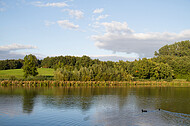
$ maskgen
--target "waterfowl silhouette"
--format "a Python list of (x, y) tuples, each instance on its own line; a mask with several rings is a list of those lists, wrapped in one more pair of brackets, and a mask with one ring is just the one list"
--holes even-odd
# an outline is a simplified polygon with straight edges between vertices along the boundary
[(142, 112), (147, 112), (147, 110), (143, 110), (142, 108)]
[(160, 107), (158, 110), (160, 111)]

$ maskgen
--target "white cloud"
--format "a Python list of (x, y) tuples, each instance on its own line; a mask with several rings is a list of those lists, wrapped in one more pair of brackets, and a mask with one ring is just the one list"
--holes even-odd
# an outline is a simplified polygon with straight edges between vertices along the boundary
[(35, 6), (40, 7), (67, 7), (68, 5), (64, 2), (48, 3), (43, 3), (39, 1), (31, 3)]
[(11, 44), (11, 45), (0, 46), (0, 59), (14, 59), (23, 58), (27, 53), (16, 52), (16, 51), (26, 49), (34, 49), (38, 48), (35, 46), (27, 45), (15, 44)]
[(126, 61), (133, 61), (139, 57), (127, 57), (115, 55), (114, 54), (112, 55), (101, 55), (89, 56), (93, 59), (98, 59), (102, 61), (117, 61), (121, 60)]
[(57, 21), (58, 25), (63, 28), (66, 29), (75, 29), (75, 30), (79, 28), (79, 25), (76, 25), (71, 22), (68, 20), (59, 20), (61, 21)]
[(154, 51), (157, 51), (158, 49), (166, 44), (171, 44), (177, 41), (187, 40), (190, 39), (190, 30), (185, 30), (179, 33), (174, 33), (166, 32), (160, 33), (160, 32), (140, 33), (136, 33), (131, 29), (130, 29), (125, 21), (124, 23), (118, 22), (113, 21), (109, 23), (107, 22), (99, 24), (99, 25), (104, 27), (106, 29), (105, 30), (104, 34), (98, 35), (93, 35), (92, 38), (95, 42), (95, 45), (100, 48), (108, 50), (112, 50), (114, 52), (137, 53), (140, 57), (151, 57), (154, 55)]
[(119, 22), (113, 21), (111, 23), (105, 22), (100, 24), (105, 27), (106, 33), (110, 33), (125, 34), (132, 34), (134, 31), (127, 26), (129, 25), (125, 22), (123, 23)]
[(68, 20), (59, 20), (56, 22), (48, 21), (44, 21), (46, 26), (55, 25), (53, 24), (58, 24), (61, 28), (66, 29), (74, 30), (72, 29), (77, 30), (78, 30), (79, 26), (80, 25), (76, 25), (71, 22)]
[(110, 15), (101, 15), (96, 18), (97, 21), (108, 17)]
[(66, 9), (62, 11), (67, 11), (68, 12), (70, 16), (75, 17), (77, 19), (83, 18), (84, 14), (82, 11), (78, 10), (77, 10)]
[(0, 46), (0, 51), (11, 51), (23, 49), (34, 49), (38, 47), (35, 46), (27, 45), (15, 44), (14, 42), (14, 44), (2, 46)]
[(93, 13), (101, 13), (105, 10), (102, 8), (98, 8), (94, 10)]

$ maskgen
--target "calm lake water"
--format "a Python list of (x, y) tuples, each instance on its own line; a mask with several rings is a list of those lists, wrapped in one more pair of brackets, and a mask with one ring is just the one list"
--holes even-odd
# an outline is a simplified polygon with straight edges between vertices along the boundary
[[(0, 126), (38, 126), (42, 125), (47, 126), (71, 126), (75, 125), (90, 126), (111, 126), (140, 125), (140, 126), (159, 125), (163, 126), (168, 125), (190, 125), (190, 87), (162, 87), (138, 86), (134, 87), (127, 86), (129, 87), (119, 87), (115, 88), (103, 87), (88, 88), (90, 87), (70, 88), (63, 87), (35, 88), (26, 88), (0, 87)], [(141, 109), (145, 109), (149, 112), (142, 113)], [(158, 109), (162, 109), (159, 111)]]

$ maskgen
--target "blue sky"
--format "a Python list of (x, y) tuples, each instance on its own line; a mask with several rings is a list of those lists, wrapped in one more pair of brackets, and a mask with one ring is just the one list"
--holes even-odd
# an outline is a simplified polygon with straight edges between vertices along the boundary
[(177, 41), (188, 40), (190, 39), (190, 8), (189, 10), (190, 0), (110, 0), (33, 0), (0, 0), (0, 59), (14, 59), (22, 58), (27, 54), (31, 53), (35, 55), (39, 58), (50, 56), (68, 55), (77, 56), (87, 55), (93, 58), (98, 58), (102, 60), (109, 60), (118, 61), (119, 59), (124, 60), (133, 60), (137, 58), (148, 57), (153, 57), (154, 51), (156, 51), (165, 44), (171, 44)]

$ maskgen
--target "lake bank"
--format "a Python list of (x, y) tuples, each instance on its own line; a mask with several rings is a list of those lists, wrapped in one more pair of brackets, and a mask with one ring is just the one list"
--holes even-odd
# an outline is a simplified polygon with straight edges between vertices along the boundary
[(5, 81), (0, 81), (0, 86), (21, 86), (25, 87), (26, 86), (39, 87), (56, 86), (67, 86), (71, 87), (86, 86), (100, 86), (105, 87), (120, 86), (137, 85), (168, 85), (173, 86), (177, 85), (182, 86), (190, 86), (190, 82), (184, 81), (174, 81), (170, 82), (162, 81), (19, 81), (3, 80)]

